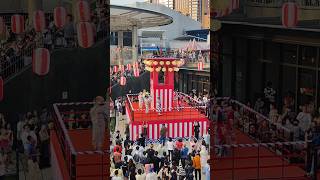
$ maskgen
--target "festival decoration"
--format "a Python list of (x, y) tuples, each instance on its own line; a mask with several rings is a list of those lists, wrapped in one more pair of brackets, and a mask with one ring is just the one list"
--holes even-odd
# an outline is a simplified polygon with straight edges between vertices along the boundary
[(88, 2), (83, 0), (79, 0), (76, 5), (76, 7), (77, 17), (78, 17), (80, 22), (86, 22), (90, 21), (90, 10)]
[(121, 76), (120, 79), (120, 85), (122, 86), (126, 85), (126, 78), (123, 76)]
[(133, 68), (138, 68), (139, 66), (138, 62), (134, 62), (133, 64)]
[(126, 66), (126, 70), (129, 71), (131, 70), (131, 64), (127, 64)]
[(198, 70), (201, 70), (199, 71), (203, 70), (204, 66), (203, 68), (204, 65), (203, 62), (198, 62), (197, 66), (198, 64)]
[(116, 73), (118, 72), (118, 66), (113, 66), (113, 72)]
[(38, 48), (33, 51), (32, 62), (33, 72), (38, 75), (40, 76), (44, 76), (45, 75), (49, 72), (50, 62), (50, 54), (48, 49), (42, 48)]
[(24, 21), (24, 17), (20, 15), (16, 15), (18, 14), (14, 15), (11, 18), (11, 29), (13, 33), (20, 34), (24, 32), (24, 25), (25, 25)]
[(67, 13), (65, 8), (63, 7), (56, 7), (54, 10), (54, 23), (56, 27), (60, 28), (64, 27), (64, 26), (66, 23)]
[(133, 71), (134, 77), (139, 77), (140, 74), (140, 70), (138, 68), (134, 68)]
[(123, 73), (125, 70), (124, 65), (119, 65), (119, 70)]
[(80, 22), (77, 27), (77, 29), (78, 43), (80, 47), (87, 48), (91, 47), (94, 43), (93, 27), (91, 23), (87, 22)]
[(46, 27), (45, 15), (43, 11), (39, 10), (38, 10), (34, 12), (33, 17), (33, 25), (36, 32), (40, 32), (44, 31), (44, 30)]
[(282, 25), (287, 28), (291, 28), (296, 26), (298, 23), (298, 5), (296, 3), (292, 2), (286, 2), (288, 3), (284, 3), (282, 7)]

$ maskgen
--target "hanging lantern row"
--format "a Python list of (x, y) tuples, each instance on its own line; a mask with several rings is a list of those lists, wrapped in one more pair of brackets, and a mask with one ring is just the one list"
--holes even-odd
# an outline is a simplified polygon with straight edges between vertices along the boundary
[(287, 28), (291, 28), (296, 27), (296, 26), (298, 23), (298, 12), (299, 8), (297, 4), (293, 2), (287, 2), (282, 5), (282, 25)]
[(133, 71), (134, 77), (139, 77), (140, 75), (140, 70), (138, 68), (134, 68)]
[(54, 10), (54, 23), (56, 27), (60, 28), (64, 27), (64, 26), (66, 23), (67, 16), (67, 12), (65, 8), (63, 7), (56, 7)]
[(144, 60), (143, 63), (148, 66), (158, 67), (165, 66), (163, 67), (167, 66), (171, 66), (175, 67), (175, 66), (180, 67), (185, 64), (183, 63), (186, 62), (182, 59), (178, 60), (168, 61), (158, 61), (148, 60)]
[(126, 70), (129, 71), (131, 70), (131, 64), (127, 64), (126, 66)]
[(50, 67), (50, 53), (48, 49), (44, 48), (38, 48), (33, 51), (32, 62), (33, 73), (34, 73), (40, 76), (44, 76), (44, 75), (48, 74)]
[(156, 71), (157, 72), (161, 72), (159, 71), (166, 72), (171, 72), (175, 71), (175, 72), (179, 71), (179, 68), (175, 67), (167, 67), (169, 68), (163, 67), (158, 66), (160, 67), (153, 67), (147, 66), (146, 65), (145, 70), (152, 72)]

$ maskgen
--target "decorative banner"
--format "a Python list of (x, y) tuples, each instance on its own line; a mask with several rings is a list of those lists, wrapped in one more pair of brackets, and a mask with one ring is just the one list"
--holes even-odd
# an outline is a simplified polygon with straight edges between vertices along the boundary
[(33, 72), (38, 75), (41, 76), (45, 75), (49, 72), (50, 62), (50, 54), (48, 49), (42, 48), (38, 48), (33, 51), (32, 62)]
[(133, 68), (134, 77), (139, 77), (140, 73), (139, 75), (140, 71), (138, 68)]
[(76, 7), (77, 17), (78, 17), (80, 22), (86, 22), (90, 21), (90, 10), (88, 2), (83, 0), (81, 0), (77, 2)]
[(4, 91), (4, 82), (1, 76), (0, 77), (0, 101), (4, 100), (3, 99)]
[(63, 26), (66, 24), (67, 14), (66, 9), (63, 7), (56, 7), (54, 10), (54, 22), (55, 26), (57, 26), (59, 28), (65, 27)]
[(204, 66), (204, 63), (202, 62), (198, 62), (198, 70), (203, 70)]
[(93, 27), (91, 23), (87, 22), (80, 22), (79, 24), (78, 22), (77, 33), (78, 39), (78, 43), (80, 47), (87, 48), (91, 47), (94, 43)]
[(6, 26), (4, 21), (2, 17), (0, 17), (0, 34), (2, 35), (6, 34)]
[(24, 25), (25, 25), (24, 21), (24, 17), (20, 15), (16, 15), (18, 14), (14, 15), (11, 18), (11, 28), (13, 33), (20, 34), (24, 32)]
[(45, 15), (43, 11), (39, 10), (38, 10), (34, 12), (33, 17), (33, 22), (34, 28), (36, 32), (40, 32), (44, 31), (45, 27), (46, 29)]
[(288, 3), (284, 3), (282, 7), (282, 25), (287, 28), (291, 28), (295, 27), (298, 23), (298, 5), (296, 3), (292, 2), (286, 2)]
[(126, 85), (126, 78), (122, 76), (120, 79), (120, 85), (122, 86)]

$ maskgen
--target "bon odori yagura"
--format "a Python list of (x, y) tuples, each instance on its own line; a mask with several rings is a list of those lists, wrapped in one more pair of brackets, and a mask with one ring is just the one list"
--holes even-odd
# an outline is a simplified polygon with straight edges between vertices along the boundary
[[(179, 71), (179, 67), (183, 64), (183, 60), (172, 58), (154, 58), (143, 61), (146, 66), (146, 70), (150, 71), (150, 93), (144, 90), (144, 91), (138, 94), (128, 94), (127, 97), (126, 108), (129, 124), (130, 140), (136, 140), (144, 134), (150, 139), (160, 139), (160, 131), (163, 125), (167, 128), (167, 137), (177, 138), (178, 137), (184, 137), (186, 138), (194, 136), (202, 136), (208, 132), (209, 122), (205, 114), (207, 107), (185, 94), (174, 91), (174, 76), (175, 72)], [(194, 129), (195, 124), (199, 125), (199, 132), (195, 132)]]

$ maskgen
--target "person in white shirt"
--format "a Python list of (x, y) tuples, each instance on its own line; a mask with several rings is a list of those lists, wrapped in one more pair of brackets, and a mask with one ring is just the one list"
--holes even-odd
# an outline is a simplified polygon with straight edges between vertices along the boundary
[(37, 137), (35, 133), (35, 132), (30, 130), (30, 126), (29, 125), (25, 125), (22, 133), (21, 134), (21, 139), (23, 143), (25, 151), (26, 153), (27, 151), (28, 147), (27, 149), (28, 142), (27, 137), (29, 136), (33, 137), (32, 138), (35, 142), (35, 146), (37, 146)]
[(300, 133), (304, 134), (310, 127), (312, 118), (310, 113), (307, 112), (307, 107), (305, 104), (302, 108), (302, 112), (301, 112), (298, 114), (296, 119), (299, 121), (299, 126), (302, 132)]
[(158, 180), (157, 174), (156, 174), (152, 169), (151, 172), (146, 175), (146, 180)]
[(146, 174), (142, 174), (142, 170), (140, 169), (138, 169), (138, 174), (135, 176), (136, 180), (146, 180)]
[(123, 177), (120, 176), (118, 170), (115, 170), (114, 175), (112, 178), (112, 180), (123, 180)]
[(172, 160), (172, 155), (174, 148), (174, 141), (173, 143), (172, 138), (169, 138), (169, 141), (167, 143), (167, 148), (169, 155), (170, 160)]

